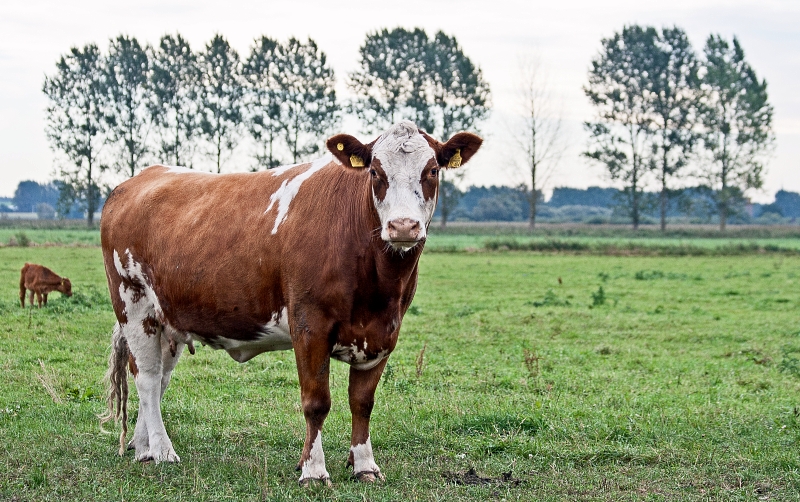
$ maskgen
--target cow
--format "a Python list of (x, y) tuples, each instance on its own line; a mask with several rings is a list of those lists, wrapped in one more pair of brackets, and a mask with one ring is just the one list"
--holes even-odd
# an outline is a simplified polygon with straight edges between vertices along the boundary
[(19, 282), (20, 290), (19, 294), (21, 307), (25, 308), (25, 300), (26, 290), (30, 290), (29, 297), (29, 304), (33, 307), (35, 293), (39, 309), (43, 304), (47, 306), (48, 295), (50, 292), (57, 291), (68, 297), (72, 297), (71, 281), (67, 278), (63, 278), (54, 273), (48, 268), (41, 265), (29, 263), (26, 263), (21, 270), (20, 283)]
[(459, 132), (443, 144), (408, 122), (396, 123), (368, 145), (345, 133), (330, 137), (326, 144), (330, 154), (312, 162), (253, 173), (211, 174), (178, 167), (152, 166), (116, 187), (105, 203), (101, 220), (101, 244), (110, 293), (116, 318), (107, 377), (110, 383), (106, 420), (116, 419), (122, 422), (119, 454), (125, 454), (128, 370), (133, 375), (139, 398), (138, 419), (129, 445), (138, 461), (179, 462), (161, 415), (161, 401), (183, 348), (193, 341), (225, 351), (241, 364), (263, 352), (294, 349), (306, 428), (304, 445), (297, 467), (301, 486), (315, 480), (330, 484), (322, 446), (322, 426), (330, 408), (329, 365), (332, 358), (350, 364), (349, 401), (352, 418), (351, 446), (347, 463), (358, 481), (369, 482), (385, 478), (375, 461), (368, 428), (376, 389), (390, 353), (396, 346), (402, 319), (414, 296), (420, 257), (438, 196), (440, 168), (457, 168), (471, 159), (483, 141), (472, 133)]

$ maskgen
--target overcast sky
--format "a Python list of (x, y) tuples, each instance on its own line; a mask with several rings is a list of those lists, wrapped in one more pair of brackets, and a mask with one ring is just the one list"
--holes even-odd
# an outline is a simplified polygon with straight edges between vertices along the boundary
[[(739, 37), (748, 59), (760, 78), (766, 78), (770, 100), (775, 109), (774, 126), (778, 143), (767, 170), (765, 190), (751, 194), (759, 201), (770, 201), (778, 189), (800, 190), (800, 0), (676, 0), (653, 2), (638, 0), (577, 1), (484, 0), (379, 2), (371, 1), (334, 2), (309, 0), (271, 1), (142, 0), (138, 2), (26, 0), (0, 3), (0, 196), (11, 196), (20, 180), (48, 181), (54, 174), (53, 155), (44, 134), (45, 99), (41, 91), (44, 75), (53, 73), (57, 59), (72, 47), (95, 42), (105, 51), (109, 39), (123, 33), (153, 45), (166, 33), (180, 32), (197, 51), (216, 33), (222, 34), (245, 58), (254, 38), (263, 34), (280, 40), (312, 37), (327, 54), (337, 76), (339, 96), (345, 98), (344, 76), (357, 66), (358, 49), (368, 32), (385, 27), (422, 27), (431, 35), (438, 29), (456, 37), (467, 55), (482, 69), (493, 90), (493, 115), (480, 131), (487, 140), (484, 148), (469, 165), (466, 182), (480, 185), (513, 184), (519, 179), (508, 161), (514, 156), (508, 132), (516, 112), (514, 85), (520, 56), (538, 53), (555, 93), (562, 104), (566, 133), (570, 146), (548, 185), (582, 187), (611, 184), (601, 166), (590, 164), (579, 156), (587, 141), (580, 124), (593, 115), (582, 89), (591, 60), (598, 52), (601, 39), (632, 23), (661, 27), (676, 25), (686, 30), (698, 53), (710, 33)], [(250, 165), (247, 145), (226, 167), (227, 171), (244, 170)], [(344, 132), (358, 135), (358, 123), (344, 121)]]

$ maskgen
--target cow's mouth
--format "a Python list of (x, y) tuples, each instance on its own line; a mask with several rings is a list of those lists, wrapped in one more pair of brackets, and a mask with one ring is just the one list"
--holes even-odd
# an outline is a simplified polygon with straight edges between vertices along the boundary
[(425, 237), (420, 239), (412, 240), (392, 240), (388, 241), (391, 246), (396, 249), (399, 250), (407, 251), (419, 244), (425, 241)]

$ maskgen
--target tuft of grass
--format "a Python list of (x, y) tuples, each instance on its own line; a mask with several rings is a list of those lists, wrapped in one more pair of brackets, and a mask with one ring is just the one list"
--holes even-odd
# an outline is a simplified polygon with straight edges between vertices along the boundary
[(545, 293), (544, 298), (540, 301), (534, 301), (529, 303), (535, 307), (562, 307), (569, 306), (570, 304), (569, 300), (558, 297), (552, 289), (548, 289)]
[(591, 294), (592, 298), (592, 307), (596, 307), (604, 305), (606, 301), (606, 297), (605, 292), (602, 286), (599, 286), (598, 290)]
[(30, 246), (31, 242), (30, 238), (28, 236), (25, 232), (18, 232), (13, 236), (17, 246), (22, 247), (26, 247)]

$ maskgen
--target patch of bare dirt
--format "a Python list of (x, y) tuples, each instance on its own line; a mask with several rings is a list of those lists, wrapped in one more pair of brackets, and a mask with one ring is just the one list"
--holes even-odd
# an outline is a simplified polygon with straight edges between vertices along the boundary
[(459, 485), (479, 485), (504, 484), (516, 486), (522, 483), (522, 479), (514, 478), (512, 472), (502, 473), (501, 476), (495, 478), (482, 476), (477, 473), (474, 468), (471, 468), (464, 472), (447, 472), (443, 473), (443, 477), (451, 483)]

